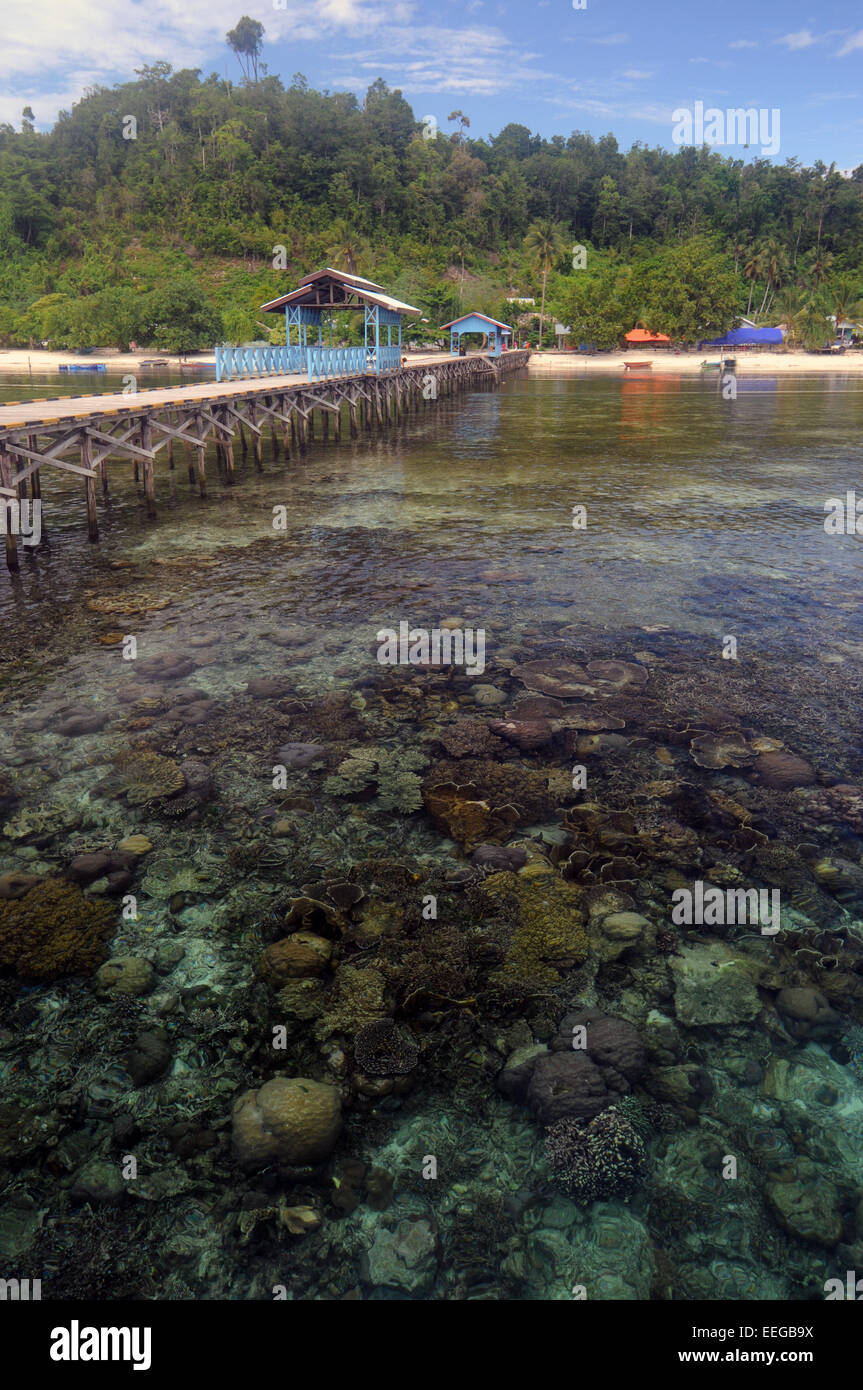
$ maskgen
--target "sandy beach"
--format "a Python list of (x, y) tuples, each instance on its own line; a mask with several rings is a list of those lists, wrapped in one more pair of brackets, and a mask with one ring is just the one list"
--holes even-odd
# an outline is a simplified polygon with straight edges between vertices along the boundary
[[(643, 374), (625, 370), (625, 361), (651, 363), (649, 375), (700, 374), (702, 361), (718, 361), (718, 351), (709, 349), (702, 352), (633, 351), (595, 354), (591, 356), (574, 352), (549, 350), (531, 353), (529, 368), (530, 372), (583, 373), (609, 373), (634, 377)], [(110, 373), (135, 372), (146, 361), (160, 360), (163, 371), (179, 371), (181, 365), (195, 364), (214, 369), (214, 358), (210, 353), (186, 358), (154, 351), (129, 353), (112, 350), (95, 350), (88, 357), (52, 350), (12, 348), (0, 350), (0, 374), (55, 373), (64, 364), (105, 363)], [(799, 351), (738, 351), (727, 355), (736, 357), (738, 374), (784, 375), (798, 373), (834, 373), (863, 375), (863, 351), (848, 351), (843, 354), (816, 354)], [(410, 364), (450, 358), (447, 351), (406, 352)]]
[[(592, 373), (610, 373), (635, 377), (639, 376), (700, 374), (702, 362), (719, 360), (717, 349), (676, 354), (668, 351), (645, 352), (637, 351), (606, 353), (589, 356), (572, 352), (549, 351), (531, 354), (529, 368), (531, 372)], [(726, 354), (735, 358), (737, 375), (754, 373), (775, 376), (799, 373), (833, 373), (863, 375), (863, 351), (847, 351), (843, 354), (814, 354), (801, 351), (742, 351), (738, 350)], [(651, 363), (650, 372), (629, 372), (624, 369), (625, 360)]]
[(35, 374), (57, 372), (61, 365), (72, 364), (85, 366), (89, 363), (104, 363), (111, 372), (135, 371), (143, 362), (156, 360), (165, 364), (163, 369), (178, 369), (181, 363), (197, 363), (215, 366), (213, 353), (182, 358), (171, 354), (155, 351), (120, 352), (116, 350), (95, 349), (86, 356), (79, 356), (70, 351), (18, 348), (0, 349), (0, 373), (18, 373), (31, 371)]

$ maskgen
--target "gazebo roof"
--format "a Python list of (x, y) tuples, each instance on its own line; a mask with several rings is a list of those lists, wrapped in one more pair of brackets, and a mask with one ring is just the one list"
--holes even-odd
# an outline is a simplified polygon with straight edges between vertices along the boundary
[(447, 329), (451, 329), (472, 319), (481, 320), (498, 328), (510, 333), (514, 331), (512, 327), (494, 319), (477, 311), (472, 311), (448, 323), (441, 326), (439, 332)]
[(421, 310), (387, 294), (383, 287), (367, 279), (327, 267), (301, 278), (296, 289), (261, 306), (263, 312), (276, 312), (290, 305), (302, 305), (310, 308), (350, 310), (362, 308), (364, 304), (371, 303), (400, 314), (421, 314)]

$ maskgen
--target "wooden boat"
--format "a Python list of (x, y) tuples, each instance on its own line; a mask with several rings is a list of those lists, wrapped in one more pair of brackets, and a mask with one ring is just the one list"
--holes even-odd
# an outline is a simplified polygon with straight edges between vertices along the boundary
[(721, 370), (722, 364), (720, 360), (713, 361), (705, 360), (700, 365), (700, 369), (703, 371), (716, 370)]
[(160, 359), (144, 359), (139, 362), (139, 367), (143, 369), (156, 369), (169, 366), (169, 359)]
[(624, 360), (624, 367), (626, 371), (635, 371), (652, 370), (652, 362), (648, 361), (632, 361)]

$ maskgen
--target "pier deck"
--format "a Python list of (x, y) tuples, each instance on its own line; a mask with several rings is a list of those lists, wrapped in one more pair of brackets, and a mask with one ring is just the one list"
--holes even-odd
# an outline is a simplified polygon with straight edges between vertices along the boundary
[(235, 482), (233, 443), (238, 435), (244, 457), (250, 438), (256, 467), (261, 470), (263, 429), (270, 427), (273, 457), (289, 460), (294, 449), (303, 453), (314, 436), (316, 411), (322, 442), (341, 439), (343, 416), (348, 420), (351, 438), (394, 423), (440, 397), (482, 381), (498, 383), (503, 375), (527, 364), (528, 350), (512, 350), (496, 358), (482, 353), (459, 357), (436, 354), (411, 355), (408, 365), (382, 374), (364, 373), (309, 382), (305, 375), (266, 376), (218, 383), (212, 381), (150, 389), (14, 403), (0, 406), (0, 511), (4, 524), (7, 568), (18, 570), (18, 536), (23, 502), (42, 502), (41, 473), (43, 468), (77, 474), (83, 478), (89, 541), (99, 541), (96, 480), (105, 498), (109, 491), (108, 459), (132, 463), (137, 481), (142, 470), (147, 516), (156, 516), (154, 464), (159, 451), (166, 447), (169, 467), (174, 468), (177, 441), (187, 449), (189, 480), (206, 497), (206, 445), (213, 443), (225, 483)]

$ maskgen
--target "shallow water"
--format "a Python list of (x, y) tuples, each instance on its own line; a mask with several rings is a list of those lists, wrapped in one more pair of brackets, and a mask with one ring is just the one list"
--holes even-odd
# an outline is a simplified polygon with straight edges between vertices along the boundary
[[(0, 1145), (17, 1154), (0, 1241), (51, 1290), (91, 1281), (95, 1222), (122, 1270), (97, 1296), (266, 1297), (282, 1282), (292, 1298), (566, 1298), (581, 1283), (597, 1298), (808, 1297), (855, 1258), (863, 1095), (856, 1040), (861, 1007), (863, 815), (829, 788), (863, 781), (859, 712), (863, 579), (857, 536), (825, 534), (824, 503), (861, 479), (861, 386), (848, 377), (739, 380), (737, 400), (723, 400), (713, 379), (532, 379), (522, 374), (492, 388), (441, 399), (380, 436), (312, 446), (285, 466), (267, 439), (262, 473), (246, 458), (229, 487), (209, 459), (209, 498), (197, 498), (179, 447), (174, 472), (157, 465), (158, 520), (149, 523), (129, 464), (112, 464), (98, 547), (87, 546), (80, 483), (43, 477), (46, 547), (23, 550), (20, 576), (0, 584), (5, 751), (0, 769), (0, 869), (56, 879), (77, 855), (112, 852), (128, 834), (144, 834), (152, 846), (131, 868), (135, 915), (120, 919), (122, 896), (95, 879), (86, 897), (116, 906), (109, 952), (156, 963), (149, 991), (119, 999), (95, 987), (92, 968), (46, 982), (6, 972), (0, 1076), (20, 1114), (3, 1116)], [(549, 1042), (563, 1016), (586, 1005), (628, 1022), (646, 1047), (646, 1071), (632, 1086), (646, 1138), (646, 1171), (632, 1191), (573, 1201), (550, 1174), (537, 1115), (499, 1092), (499, 1073), (514, 1048)], [(507, 831), (489, 820), (484, 839), (528, 847), (529, 866), (581, 889), (587, 954), (519, 976), (511, 959), (514, 896), (501, 917), (477, 880), (458, 885), (473, 848), (427, 801), (434, 782), (476, 784), (490, 807), (514, 801), (522, 814)], [(647, 672), (646, 705), (621, 691), (622, 734), (557, 734), (539, 749), (519, 749), (475, 731), (525, 695), (516, 664), (563, 655), (572, 661), (622, 659)], [(229, 1146), (232, 1101), (273, 1075), (311, 1077), (341, 1090), (345, 1125), (332, 1157), (300, 1175), (269, 1163), (238, 1169)], [(274, 1055), (270, 1032), (291, 1013), (260, 964), (264, 948), (308, 923), (290, 905), (349, 878), (364, 894), (343, 919), (310, 909), (311, 930), (334, 943), (319, 1009), (289, 1026), (286, 1048)], [(782, 930), (776, 940), (697, 926), (667, 942), (673, 875), (782, 890)], [(486, 633), (484, 674), (381, 667), (375, 634), (402, 621), (429, 630), (448, 620)], [(561, 808), (583, 801), (636, 815), (640, 840), (629, 876), (564, 862), (583, 834)], [(712, 942), (722, 963), (737, 937), (751, 977), (727, 1020), (691, 1021), (684, 972)], [(732, 728), (749, 744), (770, 738), (813, 770), (796, 785), (767, 786), (749, 750), (740, 765), (706, 767), (693, 756), (692, 739)], [(212, 782), (206, 797), (120, 786), (114, 761), (143, 746), (178, 766), (204, 762)], [(407, 1079), (363, 1077), (354, 1048), (358, 1030), (392, 1016), (422, 1050)], [(137, 1036), (161, 1029), (171, 1057), (155, 1078), (135, 1085), (127, 1055)], [(141, 662), (172, 653), (194, 666), (136, 701), (132, 636)], [(600, 926), (622, 904), (652, 925), (618, 958)], [(786, 989), (817, 990), (827, 1012), (818, 1026), (789, 1021), (775, 1002)], [(292, 770), (273, 787), (279, 745), (318, 743), (323, 767)], [(16, 1123), (36, 1132), (38, 1115), (58, 1139), (59, 1159), (35, 1140), (22, 1159), (11, 1138)], [(359, 1007), (345, 983), (366, 968), (383, 976), (383, 995)], [(317, 1222), (309, 1235), (293, 1235), (280, 1210), (310, 1206)], [(350, 1162), (387, 1173), (395, 1194), (383, 1203)], [(453, 753), (439, 739), (470, 724), (475, 756)], [(139, 1157), (139, 1180), (113, 1182), (121, 1152)], [(207, 702), (198, 721), (185, 717), (177, 683)], [(90, 734), (56, 730), (94, 712), (106, 721)], [(574, 761), (587, 767), (587, 792), (564, 792)], [(534, 807), (522, 771), (553, 779)], [(341, 766), (359, 748), (375, 759), (364, 775)], [(145, 1274), (122, 1253), (146, 1238)], [(448, 986), (427, 984), (443, 959), (454, 961)], [(612, 832), (599, 829), (589, 845), (597, 864)], [(499, 692), (500, 707), (483, 707), (476, 681)], [(280, 686), (251, 699), (246, 684), (264, 677)], [(720, 1159), (737, 1156), (739, 1179), (723, 1181)], [(437, 921), (421, 917), (425, 893), (438, 897)], [(711, 793), (731, 798), (740, 813), (717, 811)], [(285, 506), (286, 529), (273, 529), (273, 508)], [(490, 975), (471, 973), (486, 950)], [(418, 1242), (412, 1266), (399, 1241)]]

